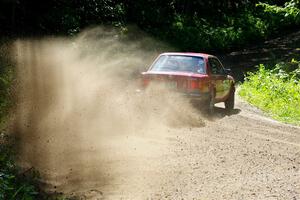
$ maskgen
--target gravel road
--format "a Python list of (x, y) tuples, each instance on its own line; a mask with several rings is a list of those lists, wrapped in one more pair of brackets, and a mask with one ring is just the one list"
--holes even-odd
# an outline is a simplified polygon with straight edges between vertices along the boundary
[[(217, 104), (215, 114), (209, 115), (196, 111), (183, 111), (188, 108), (182, 104), (170, 105), (176, 98), (163, 98), (163, 92), (140, 98), (124, 90), (125, 83), (111, 78), (123, 76), (119, 68), (114, 69), (112, 66), (120, 65), (123, 73), (123, 64), (139, 63), (135, 60), (137, 51), (135, 45), (131, 45), (132, 50), (127, 53), (128, 46), (108, 38), (100, 41), (98, 46), (110, 47), (101, 54), (92, 56), (88, 43), (84, 39), (83, 46), (89, 47), (86, 51), (70, 48), (74, 44), (61, 46), (61, 41), (50, 43), (19, 43), (21, 90), (19, 99), (23, 99), (17, 115), (16, 132), (21, 139), (18, 147), (20, 165), (26, 169), (33, 167), (39, 171), (47, 191), (59, 192), (84, 199), (237, 199), (283, 199), (300, 200), (300, 128), (275, 121), (266, 116), (259, 110), (244, 102), (236, 95), (236, 108), (230, 115), (226, 114), (223, 104)], [(286, 37), (274, 39), (254, 48), (220, 56), (226, 67), (231, 65), (237, 76), (237, 80), (242, 80), (244, 71), (248, 70), (258, 63), (269, 63), (282, 55), (282, 60), (299, 57), (300, 31)], [(197, 119), (190, 124), (182, 113), (195, 114)], [(117, 49), (125, 49), (126, 53), (112, 57), (107, 55)], [(165, 118), (170, 118), (175, 126), (165, 125)], [(141, 51), (142, 55), (147, 58), (149, 54)], [(89, 55), (83, 59), (82, 55)], [(178, 122), (184, 123), (178, 126)]]
[(97, 179), (90, 178), (90, 182), (85, 182), (84, 186), (72, 190), (77, 194), (81, 190), (82, 199), (294, 199), (300, 199), (300, 128), (277, 122), (263, 115), (260, 111), (244, 102), (237, 97), (236, 107), (233, 114), (226, 115), (222, 104), (218, 105), (214, 116), (205, 119), (205, 127), (192, 127), (170, 128), (165, 135), (131, 136), (116, 140), (102, 149), (107, 151), (106, 158), (102, 158), (102, 169), (107, 172), (103, 174), (104, 180), (111, 180), (105, 184), (97, 183)]
[[(223, 104), (218, 104), (215, 115), (204, 119), (205, 123), (204, 127), (191, 127), (171, 128), (164, 134), (158, 134), (128, 137), (120, 141), (119, 152), (114, 154), (115, 161), (110, 160), (110, 153), (107, 154), (108, 168), (113, 165), (115, 178), (106, 185), (102, 185), (95, 190), (84, 192), (87, 199), (103, 198), (108, 199), (216, 199), (290, 199), (295, 200), (300, 198), (300, 128), (275, 121), (266, 116), (259, 110), (243, 101), (236, 94), (236, 107), (232, 115), (226, 115)], [(261, 63), (269, 64), (273, 60), (280, 61), (299, 57), (300, 31), (268, 41), (260, 45), (240, 51), (220, 56), (226, 66), (231, 66), (237, 75), (237, 79), (242, 79), (243, 69), (253, 68), (254, 65)]]

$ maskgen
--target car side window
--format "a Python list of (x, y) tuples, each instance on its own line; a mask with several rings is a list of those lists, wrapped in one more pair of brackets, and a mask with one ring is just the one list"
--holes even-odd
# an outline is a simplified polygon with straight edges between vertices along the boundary
[(223, 68), (221, 64), (217, 59), (213, 58), (209, 58), (209, 62), (211, 70), (211, 73), (217, 75), (224, 75), (225, 73)]

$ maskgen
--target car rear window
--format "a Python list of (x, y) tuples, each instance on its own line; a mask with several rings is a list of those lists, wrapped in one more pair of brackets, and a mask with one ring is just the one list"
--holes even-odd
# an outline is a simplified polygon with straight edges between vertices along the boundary
[(204, 59), (201, 57), (192, 56), (172, 55), (163, 55), (158, 58), (158, 59), (153, 65), (151, 69), (151, 71), (167, 71), (177, 72), (175, 71), (184, 72), (188, 72), (204, 74), (206, 73)]

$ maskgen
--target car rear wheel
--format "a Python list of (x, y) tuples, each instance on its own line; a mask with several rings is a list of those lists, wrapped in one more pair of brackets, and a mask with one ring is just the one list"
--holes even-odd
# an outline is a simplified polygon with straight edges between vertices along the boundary
[(208, 106), (208, 110), (210, 114), (213, 114), (214, 112), (215, 96), (215, 94), (216, 93), (212, 92), (209, 99)]
[(224, 102), (225, 104), (225, 106), (226, 110), (230, 111), (234, 109), (234, 105), (235, 91), (234, 89), (231, 89), (228, 99)]

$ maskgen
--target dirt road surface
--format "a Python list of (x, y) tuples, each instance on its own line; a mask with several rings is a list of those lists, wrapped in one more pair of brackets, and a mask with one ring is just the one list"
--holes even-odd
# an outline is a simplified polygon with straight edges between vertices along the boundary
[[(155, 130), (152, 135), (141, 135), (119, 138), (100, 150), (106, 152), (106, 159), (101, 161), (105, 173), (103, 180), (111, 180), (101, 184), (91, 178), (87, 185), (69, 191), (80, 195), (84, 199), (217, 199), (277, 199), (300, 199), (300, 128), (275, 121), (266, 116), (259, 110), (243, 101), (236, 94), (236, 104), (235, 109), (231, 115), (227, 115), (222, 104), (217, 104), (216, 114), (204, 118), (205, 126), (201, 127), (189, 127), (171, 128), (164, 134), (155, 134)], [(244, 71), (257, 64), (275, 62), (299, 57), (300, 32), (299, 31), (283, 37), (267, 41), (263, 44), (237, 52), (233, 52), (229, 54), (220, 56), (226, 66), (231, 66), (241, 81)]]
[[(163, 126), (164, 117), (181, 120), (180, 108), (182, 104), (175, 104), (160, 114), (170, 103), (170, 98), (161, 98), (155, 101), (147, 97), (140, 101), (133, 96), (124, 94), (123, 84), (111, 79), (109, 71), (114, 66), (124, 66), (124, 58), (117, 62), (114, 57), (107, 61), (108, 50), (95, 58), (105, 64), (100, 74), (95, 72), (99, 63), (93, 64), (89, 56), (79, 60), (84, 55), (90, 55), (90, 51), (77, 53), (72, 47), (71, 55), (64, 53), (69, 51), (55, 49), (55, 56), (50, 57), (52, 50), (44, 50), (50, 45), (29, 45), (25, 42), (20, 51), (24, 56), (20, 68), (24, 69), (23, 65), (30, 67), (25, 72), (23, 97), (29, 106), (20, 107), (18, 129), (23, 142), (20, 151), (20, 160), (40, 170), (46, 188), (51, 191), (59, 192), (82, 199), (206, 199), (275, 199), (300, 199), (300, 127), (284, 124), (273, 120), (266, 116), (259, 110), (246, 103), (236, 95), (236, 107), (230, 115), (226, 113), (223, 104), (217, 104), (214, 115), (198, 114), (202, 118), (191, 123), (175, 124), (171, 126)], [(275, 39), (259, 47), (229, 54), (221, 57), (227, 66), (232, 66), (241, 79), (243, 70), (259, 63), (269, 62), (282, 55), (282, 60), (288, 59), (292, 56), (299, 56), (300, 31), (287, 37)], [(132, 54), (128, 54), (126, 45), (126, 52), (115, 57), (136, 59), (136, 48), (133, 44)], [(112, 50), (121, 49), (113, 39), (112, 45), (108, 45), (106, 40), (99, 45), (111, 46)], [(63, 69), (54, 67), (58, 63), (67, 65)], [(30, 72), (33, 78), (28, 79)], [(68, 66), (76, 66), (68, 70)], [(49, 82), (45, 84), (45, 76)], [(155, 96), (163, 96), (161, 92)], [(61, 61), (61, 54), (65, 55)]]
[[(178, 128), (170, 128), (167, 134), (163, 135), (131, 136), (116, 140), (102, 149), (107, 153), (101, 162), (102, 168), (106, 170), (103, 179), (111, 179), (106, 185), (102, 185), (91, 177), (88, 182), (69, 191), (80, 196), (84, 199), (294, 199), (300, 199), (300, 128), (274, 121), (263, 115), (260, 111), (244, 102), (237, 97), (236, 107), (232, 115), (226, 115), (222, 104), (218, 105), (216, 113), (211, 117), (205, 120), (206, 126), (197, 128), (186, 127)], [(114, 177), (113, 181), (110, 176)]]

